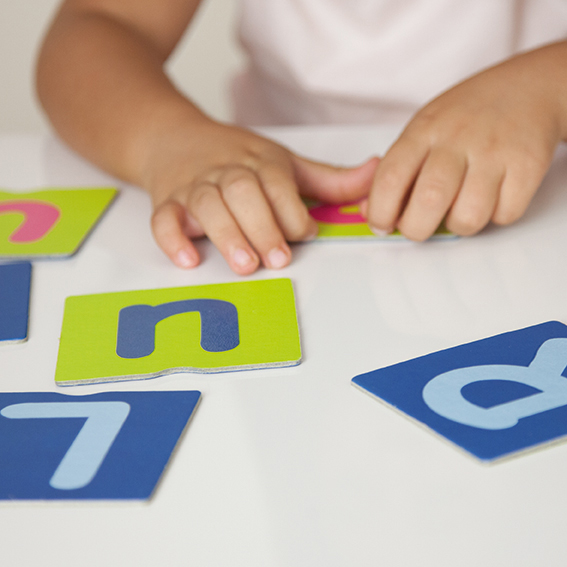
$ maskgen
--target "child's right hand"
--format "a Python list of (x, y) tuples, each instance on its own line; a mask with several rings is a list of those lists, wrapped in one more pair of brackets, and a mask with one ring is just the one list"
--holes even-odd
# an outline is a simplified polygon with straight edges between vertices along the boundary
[(301, 196), (336, 203), (360, 199), (368, 195), (378, 160), (374, 158), (357, 168), (338, 168), (304, 159), (275, 143), (246, 130), (217, 123), (205, 118), (196, 125), (193, 117), (190, 125), (178, 120), (154, 140), (146, 155), (147, 167), (142, 176), (142, 183), (151, 194), (154, 207), (152, 226), (157, 243), (176, 265), (185, 268), (195, 267), (201, 261), (192, 239), (206, 235), (220, 251), (233, 271), (242, 275), (251, 274), (262, 264), (268, 268), (281, 268), (290, 263), (291, 253), (287, 242), (309, 240), (317, 235), (317, 225), (308, 213)]
[(407, 237), (419, 241), (429, 238), (444, 218), (446, 228), (463, 237), (477, 233), (491, 221), (503, 225), (516, 221), (523, 215), (548, 170), (558, 143), (567, 139), (567, 66), (567, 42), (559, 42), (525, 52), (471, 77), (440, 95), (417, 113), (381, 161), (367, 205), (362, 205), (371, 226), (376, 233), (389, 233), (396, 228)]

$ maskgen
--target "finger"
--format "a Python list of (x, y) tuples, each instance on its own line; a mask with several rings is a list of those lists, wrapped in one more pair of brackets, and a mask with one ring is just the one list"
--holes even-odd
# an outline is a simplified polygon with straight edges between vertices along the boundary
[(179, 267), (184, 268), (191, 268), (197, 266), (200, 261), (199, 255), (194, 246), (185, 234), (184, 228), (186, 213), (181, 204), (175, 201), (170, 200), (165, 202), (156, 208), (152, 216), (151, 224), (153, 233), (156, 241), (169, 258)]
[(430, 237), (441, 223), (447, 212), (452, 205), (463, 182), (467, 167), (465, 156), (443, 149), (432, 149), (421, 169), (397, 226), (403, 235), (413, 240), (422, 241)]
[(494, 167), (480, 167), (473, 163), (468, 166), (467, 173), (460, 191), (445, 220), (445, 224), (448, 229), (458, 235), (467, 236), (477, 233), (487, 225), (493, 215), (504, 176), (504, 170)]
[(491, 220), (497, 224), (504, 225), (510, 224), (516, 221), (523, 215), (542, 181), (548, 167), (510, 167), (506, 172), (501, 188), (498, 200)]
[(402, 135), (393, 145), (378, 165), (368, 200), (368, 204), (364, 207), (370, 228), (377, 234), (387, 234), (393, 231), (401, 213), (407, 196), (428, 153), (428, 146), (419, 143), (410, 137)]
[(351, 168), (333, 166), (292, 155), (292, 160), (295, 178), (301, 194), (306, 197), (330, 203), (342, 203), (357, 200), (367, 196), (370, 190), (375, 172), (380, 159), (376, 156), (359, 166)]
[(222, 198), (219, 189), (215, 184), (205, 181), (195, 185), (187, 196), (187, 208), (192, 216), (196, 219), (208, 237), (219, 250), (233, 271), (241, 275), (246, 275), (255, 271), (260, 263), (258, 257), (241, 231)]
[(259, 254), (264, 265), (269, 268), (277, 269), (288, 265), (291, 259), (291, 252), (279, 227), (261, 186), (260, 181), (252, 171), (246, 168), (236, 167), (224, 172), (218, 182), (223, 199), (236, 222), (252, 246)]
[(287, 171), (283, 170), (279, 166), (267, 165), (257, 172), (265, 194), (277, 223), (284, 235), (287, 241), (298, 241), (311, 240), (317, 235), (318, 229), (317, 223), (309, 214), (306, 206), (299, 195), (298, 188), (294, 180)]

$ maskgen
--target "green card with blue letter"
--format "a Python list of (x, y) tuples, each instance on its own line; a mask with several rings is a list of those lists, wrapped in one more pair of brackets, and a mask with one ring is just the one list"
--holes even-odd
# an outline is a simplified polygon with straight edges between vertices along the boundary
[(179, 372), (212, 373), (268, 367), (292, 366), (300, 363), (301, 353), (293, 288), (290, 279), (265, 280), (67, 297), (55, 378), (57, 385), (71, 385), (148, 378)]

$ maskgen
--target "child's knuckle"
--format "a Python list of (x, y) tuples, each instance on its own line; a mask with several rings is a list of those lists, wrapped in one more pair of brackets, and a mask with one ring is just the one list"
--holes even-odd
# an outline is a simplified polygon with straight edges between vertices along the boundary
[(402, 177), (402, 173), (396, 168), (390, 168), (381, 175), (380, 180), (379, 186), (385, 190), (390, 190), (394, 189), (400, 185)]
[(245, 176), (234, 177), (230, 182), (223, 186), (223, 194), (229, 198), (232, 198), (238, 200), (242, 200), (256, 190), (257, 186), (253, 179)]
[(218, 200), (218, 188), (212, 184), (208, 183), (201, 183), (194, 187), (190, 193), (189, 200), (191, 210), (198, 211), (207, 208)]
[(446, 183), (442, 180), (438, 178), (430, 178), (423, 184), (419, 193), (419, 199), (424, 208), (436, 210), (446, 202), (447, 187)]
[(460, 211), (452, 216), (451, 217), (449, 225), (450, 229), (457, 234), (464, 236), (472, 235), (480, 231), (484, 226), (486, 222), (484, 213), (477, 208), (469, 207), (467, 209)]

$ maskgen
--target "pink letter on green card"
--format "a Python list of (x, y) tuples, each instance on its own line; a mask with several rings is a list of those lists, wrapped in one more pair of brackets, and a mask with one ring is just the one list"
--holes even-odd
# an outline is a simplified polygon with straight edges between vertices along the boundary
[(64, 257), (72, 255), (76, 251), (117, 194), (117, 190), (113, 188), (94, 188), (70, 189), (52, 189), (23, 193), (0, 192), (0, 257), (11, 258)]
[[(397, 240), (404, 239), (403, 235), (397, 230), (385, 236), (378, 236), (371, 231), (366, 221), (360, 213), (360, 209), (358, 203), (328, 204), (312, 201), (307, 201), (310, 215), (317, 221), (319, 229), (317, 239), (358, 239)], [(454, 234), (441, 225), (431, 238), (435, 239), (446, 238), (455, 238)]]
[(260, 368), (299, 365), (301, 353), (293, 288), (290, 279), (266, 280), (67, 297), (66, 301), (55, 380), (58, 385), (71, 385), (150, 378), (180, 372), (212, 373)]

